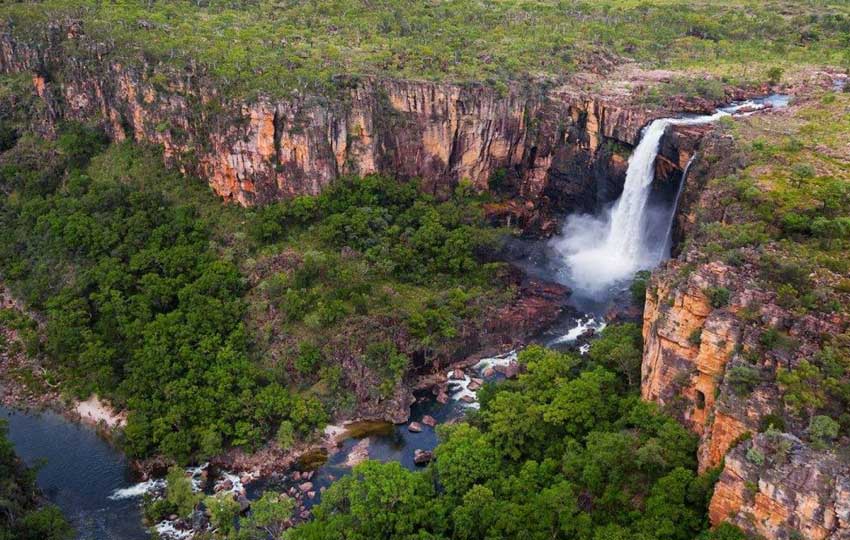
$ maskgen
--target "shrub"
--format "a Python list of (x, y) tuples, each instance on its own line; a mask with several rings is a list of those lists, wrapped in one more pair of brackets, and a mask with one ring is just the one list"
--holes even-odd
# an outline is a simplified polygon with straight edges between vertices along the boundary
[(307, 375), (315, 372), (322, 360), (322, 353), (320, 347), (308, 342), (302, 342), (299, 346), (299, 352), (294, 363), (296, 370), (302, 375)]
[(642, 308), (645, 305), (647, 285), (651, 274), (649, 271), (644, 270), (636, 273), (630, 287), (631, 298), (634, 304)]
[(708, 297), (713, 308), (721, 308), (729, 304), (731, 293), (726, 287), (711, 287), (708, 291)]
[(825, 449), (834, 440), (839, 436), (840, 424), (828, 416), (823, 415), (819, 415), (812, 418), (808, 431), (809, 437), (812, 442), (813, 447), (820, 449)]
[(166, 477), (167, 484), (166, 493), (166, 500), (176, 508), (177, 514), (182, 517), (188, 516), (195, 508), (200, 501), (202, 496), (193, 492), (191, 481), (186, 476), (185, 472), (181, 469), (177, 467), (170, 468)]
[(783, 68), (778, 66), (774, 66), (769, 68), (767, 72), (767, 76), (769, 84), (776, 85), (780, 82), (784, 72)]
[(734, 391), (736, 395), (744, 396), (750, 393), (761, 381), (761, 374), (758, 369), (750, 366), (742, 365), (737, 365), (729, 369), (726, 375), (726, 380)]
[(289, 421), (282, 421), (279, 427), (276, 436), (276, 440), (282, 449), (288, 449), (294, 444), (295, 438), (295, 432), (293, 424)]
[(763, 465), (765, 461), (765, 457), (763, 453), (754, 447), (750, 447), (746, 452), (746, 456), (747, 460), (759, 466)]
[(797, 164), (792, 167), (791, 178), (791, 184), (796, 188), (800, 188), (807, 181), (813, 178), (816, 173), (815, 169), (809, 164), (805, 163), (806, 164)]
[(688, 340), (692, 345), (697, 346), (701, 344), (701, 340), (702, 328), (698, 328), (693, 330), (689, 336)]
[(764, 432), (772, 429), (776, 430), (780, 432), (784, 431), (786, 428), (784, 419), (780, 416), (776, 414), (768, 414), (761, 419), (760, 424), (760, 432)]

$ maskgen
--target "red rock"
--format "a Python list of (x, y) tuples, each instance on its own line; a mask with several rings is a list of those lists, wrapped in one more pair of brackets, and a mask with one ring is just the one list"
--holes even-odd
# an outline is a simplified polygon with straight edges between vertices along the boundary
[(452, 373), (450, 377), (451, 380), (461, 380), (461, 381), (465, 379), (465, 375), (463, 370), (459, 368), (455, 368), (452, 372)]
[(411, 422), (408, 426), (408, 431), (413, 433), (417, 433), (421, 432), (423, 428), (421, 424), (417, 422)]
[(460, 398), (460, 402), (461, 401), (468, 404), (476, 402), (476, 398), (472, 396), (468, 395), (465, 395)]
[(496, 370), (491, 366), (487, 366), (489, 367), (485, 368), (482, 374), (485, 378), (491, 378), (496, 375)]
[(435, 427), (438, 423), (438, 421), (433, 417), (429, 415), (424, 415), (422, 419), (422, 423), (430, 427)]
[(299, 485), (299, 489), (303, 492), (307, 492), (311, 490), (312, 490), (313, 486), (312, 482), (305, 482)]
[(450, 399), (447, 393), (442, 391), (436, 396), (436, 401), (441, 404), (446, 404), (448, 403)]

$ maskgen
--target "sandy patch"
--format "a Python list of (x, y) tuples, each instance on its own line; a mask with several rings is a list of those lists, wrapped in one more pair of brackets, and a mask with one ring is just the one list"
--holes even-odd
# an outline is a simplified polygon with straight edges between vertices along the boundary
[(96, 425), (102, 422), (107, 426), (111, 428), (118, 427), (123, 427), (126, 423), (126, 413), (122, 412), (118, 413), (110, 406), (99, 399), (96, 395), (92, 395), (88, 400), (76, 403), (74, 410), (80, 417), (83, 422)]

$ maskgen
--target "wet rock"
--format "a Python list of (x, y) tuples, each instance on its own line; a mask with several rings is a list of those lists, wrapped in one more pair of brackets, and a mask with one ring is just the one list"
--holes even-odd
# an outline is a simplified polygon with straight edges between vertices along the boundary
[(473, 392), (477, 391), (478, 390), (482, 387), (482, 381), (475, 379), (474, 379), (468, 384), (467, 389)]
[(460, 402), (461, 401), (468, 404), (474, 403), (476, 400), (476, 398), (472, 396), (468, 395), (465, 395), (460, 398)]
[(459, 368), (455, 368), (452, 372), (451, 376), (450, 377), (451, 380), (459, 380), (461, 381), (465, 379), (465, 374), (463, 370)]
[(490, 367), (485, 368), (482, 374), (485, 378), (491, 378), (496, 375), (496, 371), (492, 366), (488, 366)]
[(302, 476), (300, 471), (295, 471), (292, 475), (292, 480), (295, 482), (300, 482)]
[(357, 443), (351, 450), (346, 458), (345, 465), (348, 467), (353, 467), (368, 459), (368, 451), (370, 443), (370, 438), (364, 438)]
[(311, 499), (315, 498), (316, 492), (311, 490), (307, 492), (307, 497)]
[(421, 432), (423, 428), (421, 424), (417, 422), (411, 422), (408, 426), (408, 431), (412, 433), (417, 433)]
[(519, 365), (515, 362), (510, 362), (505, 368), (504, 373), (505, 377), (511, 379), (517, 377), (519, 370)]
[(428, 464), (433, 458), (433, 454), (431, 451), (420, 449), (416, 449), (414, 452), (414, 463), (419, 466), (423, 466)]
[(438, 424), (437, 420), (433, 417), (429, 415), (424, 415), (422, 419), (422, 423), (430, 427), (434, 427)]
[(233, 483), (230, 479), (226, 479), (214, 485), (214, 492), (217, 493), (223, 491), (229, 491), (233, 489)]
[(435, 398), (438, 403), (442, 404), (446, 404), (448, 403), (450, 399), (447, 393), (443, 391), (441, 391), (437, 396), (436, 398)]
[(299, 489), (303, 492), (307, 492), (311, 490), (312, 490), (313, 486), (312, 482), (305, 482), (299, 485)]

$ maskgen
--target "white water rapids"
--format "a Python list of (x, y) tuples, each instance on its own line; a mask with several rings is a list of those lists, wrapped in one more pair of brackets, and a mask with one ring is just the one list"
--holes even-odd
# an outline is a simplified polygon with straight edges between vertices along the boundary
[(668, 235), (649, 230), (648, 221), (652, 212), (670, 212), (654, 221), (670, 225), (675, 208), (649, 209), (648, 204), (660, 142), (667, 128), (671, 126), (708, 124), (744, 108), (763, 108), (762, 104), (747, 102), (719, 110), (711, 115), (693, 117), (657, 119), (644, 128), (640, 142), (630, 156), (623, 192), (614, 205), (597, 215), (575, 215), (567, 217), (561, 235), (552, 240), (552, 246), (562, 257), (569, 271), (570, 285), (579, 292), (592, 295), (628, 280), (638, 271), (655, 267), (669, 254)]

